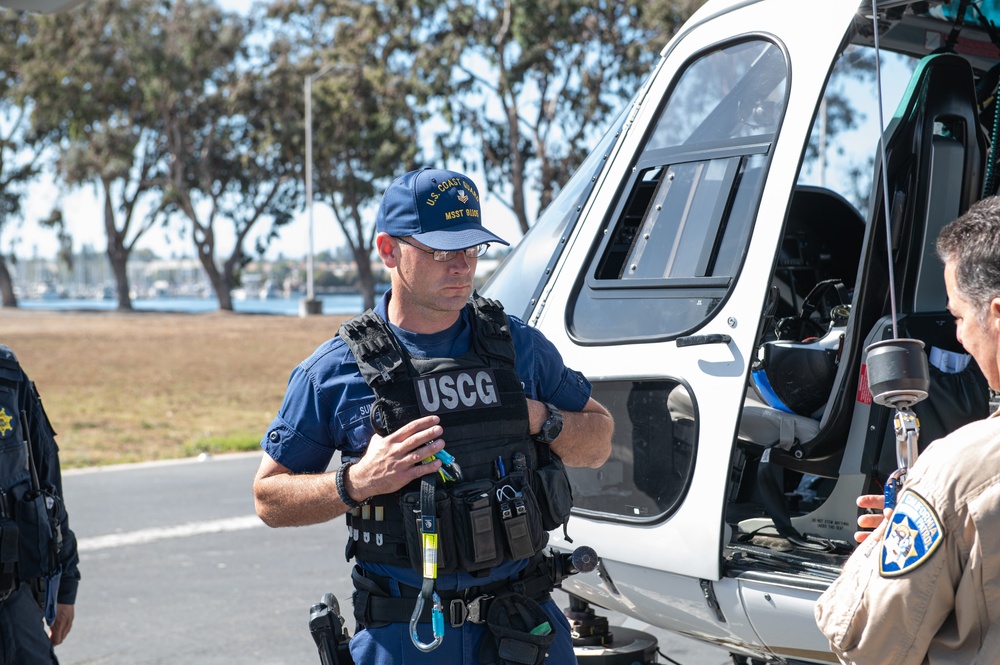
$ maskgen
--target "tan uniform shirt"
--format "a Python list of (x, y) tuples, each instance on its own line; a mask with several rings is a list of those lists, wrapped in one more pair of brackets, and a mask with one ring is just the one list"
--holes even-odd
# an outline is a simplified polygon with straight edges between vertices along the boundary
[(820, 598), (814, 612), (820, 630), (829, 638), (833, 652), (845, 663), (872, 665), (1000, 663), (1000, 415), (996, 414), (966, 426), (928, 446), (911, 469), (890, 521), (884, 524), (851, 555), (840, 576)]

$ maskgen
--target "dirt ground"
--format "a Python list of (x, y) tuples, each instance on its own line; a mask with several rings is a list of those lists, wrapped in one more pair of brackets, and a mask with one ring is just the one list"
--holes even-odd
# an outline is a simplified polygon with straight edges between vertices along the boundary
[(181, 457), (206, 452), (254, 449), (279, 408), (290, 371), (324, 341), (335, 335), (343, 316), (295, 317), (214, 312), (205, 314), (29, 311), (0, 309), (0, 342), (11, 347), (39, 390), (48, 415), (57, 432), (63, 468)]

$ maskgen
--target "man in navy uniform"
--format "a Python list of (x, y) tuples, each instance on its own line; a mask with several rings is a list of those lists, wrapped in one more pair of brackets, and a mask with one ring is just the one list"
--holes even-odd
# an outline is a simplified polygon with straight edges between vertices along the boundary
[[(613, 424), (610, 414), (590, 396), (591, 386), (581, 374), (565, 367), (558, 351), (539, 331), (504, 313), (499, 304), (473, 295), (476, 262), (490, 243), (509, 244), (483, 227), (478, 190), (469, 178), (456, 172), (427, 168), (402, 175), (386, 190), (378, 210), (376, 248), (391, 275), (391, 289), (374, 310), (352, 320), (293, 371), (281, 409), (261, 442), (266, 453), (253, 484), (258, 515), (271, 527), (321, 523), (346, 514), (349, 557), (356, 557), (354, 611), (360, 630), (350, 642), (352, 658), (358, 663), (505, 662), (484, 622), (496, 597), (515, 598), (518, 605), (544, 611), (528, 634), (507, 645), (550, 663), (576, 663), (567, 621), (549, 597), (552, 581), (538, 572), (548, 530), (567, 518), (571, 500), (563, 465), (597, 467), (609, 457)], [(447, 614), (442, 640), (429, 643), (432, 599), (425, 591), (429, 577), (434, 585), (434, 605)], [(427, 526), (438, 522), (436, 571), (423, 565), (429, 548)], [(324, 472), (337, 450), (343, 463), (334, 472)], [(415, 616), (421, 597), (427, 605)]]

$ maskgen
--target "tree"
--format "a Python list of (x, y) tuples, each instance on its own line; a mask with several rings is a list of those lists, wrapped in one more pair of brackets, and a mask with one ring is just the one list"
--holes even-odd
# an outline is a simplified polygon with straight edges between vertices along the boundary
[[(315, 197), (329, 204), (358, 267), (358, 279), (366, 308), (374, 307), (375, 277), (370, 265), (376, 232), (374, 209), (391, 179), (418, 166), (420, 124), (427, 116), (423, 106), (427, 94), (412, 72), (412, 42), (400, 17), (405, 5), (393, 9), (351, 0), (343, 2), (317, 2), (303, 7), (297, 2), (279, 3), (271, 10), (271, 18), (283, 26), (273, 48), (288, 55), (288, 62), (296, 67), (301, 81), (313, 76), (313, 140)], [(328, 73), (315, 76), (329, 66)]]
[[(25, 189), (38, 175), (47, 138), (32, 129), (29, 118), (32, 102), (25, 89), (23, 68), (35, 37), (36, 23), (28, 14), (0, 10), (0, 234), (11, 226), (11, 222), (20, 216)], [(0, 251), (0, 301), (3, 307), (17, 307), (17, 300), (6, 258)]]
[[(31, 92), (37, 103), (33, 121), (43, 130), (61, 137), (57, 171), (69, 187), (93, 183), (103, 196), (103, 221), (107, 243), (106, 253), (116, 281), (118, 310), (132, 310), (127, 264), (136, 243), (157, 221), (160, 208), (155, 196), (164, 171), (165, 153), (157, 118), (152, 115), (146, 88), (153, 65), (147, 44), (159, 3), (154, 0), (97, 0), (82, 11), (68, 12), (40, 18), (40, 34), (29, 67)], [(140, 215), (140, 202), (149, 203), (146, 215)], [(70, 51), (78, 56), (71, 59), (61, 55)]]
[[(163, 132), (169, 163), (164, 193), (167, 210), (179, 212), (186, 220), (200, 261), (207, 274), (223, 310), (232, 310), (231, 289), (235, 287), (238, 271), (248, 260), (244, 244), (251, 230), (265, 217), (278, 226), (290, 220), (296, 197), (296, 180), (291, 176), (295, 166), (284, 139), (287, 91), (275, 86), (282, 80), (268, 78), (269, 63), (249, 63), (246, 36), (251, 26), (236, 14), (223, 12), (206, 0), (178, 0), (158, 14), (157, 30), (151, 38), (152, 61), (158, 64), (150, 79), (155, 88), (149, 91)], [(222, 218), (232, 221), (235, 241), (220, 265), (215, 261), (219, 246), (217, 222)]]
[[(537, 210), (544, 210), (585, 157), (586, 150), (630, 96), (658, 58), (659, 50), (702, 0), (622, 0), (598, 3), (561, 0), (534, 0), (514, 1), (447, 0), (422, 4), (423, 47), (416, 53), (416, 74), (433, 89), (432, 105), (448, 121), (449, 129), (438, 136), (438, 144), (444, 156), (460, 160), (466, 170), (483, 169), (486, 187), (511, 209), (524, 233), (531, 224), (529, 193), (532, 188), (537, 192)], [(481, 146), (481, 154), (467, 149), (471, 142)]]

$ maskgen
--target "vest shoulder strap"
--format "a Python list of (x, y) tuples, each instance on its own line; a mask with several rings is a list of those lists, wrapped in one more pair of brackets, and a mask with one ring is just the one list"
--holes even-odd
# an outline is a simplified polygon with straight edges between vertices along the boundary
[(13, 383), (20, 382), (22, 375), (21, 367), (13, 351), (6, 345), (0, 344), (0, 378), (8, 382)]
[(471, 301), (475, 314), (472, 318), (476, 327), (474, 338), (483, 352), (513, 366), (516, 359), (516, 354), (510, 329), (510, 323), (502, 305), (497, 301), (480, 296), (477, 293)]
[(382, 319), (371, 310), (342, 323), (338, 334), (351, 350), (356, 359), (363, 378), (373, 389), (389, 383), (398, 375), (404, 375), (407, 370), (401, 353), (393, 341), (393, 335)]

